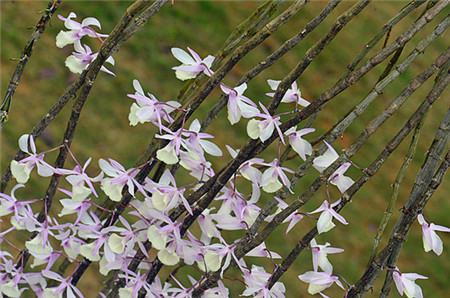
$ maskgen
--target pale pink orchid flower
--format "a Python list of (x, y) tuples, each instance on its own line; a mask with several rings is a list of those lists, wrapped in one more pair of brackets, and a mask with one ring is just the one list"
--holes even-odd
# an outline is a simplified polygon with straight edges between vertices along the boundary
[(335, 161), (337, 160), (339, 156), (338, 154), (330, 144), (325, 141), (324, 142), (327, 147), (327, 149), (323, 155), (316, 157), (313, 161), (313, 167), (321, 173), (327, 168)]
[(398, 291), (401, 296), (405, 295), (409, 298), (423, 298), (422, 288), (414, 282), (418, 279), (428, 279), (428, 277), (415, 273), (401, 273), (397, 267), (393, 272), (393, 276), (394, 282)]
[(15, 197), (15, 193), (18, 189), (26, 187), (22, 184), (17, 184), (12, 188), (10, 196), (3, 193), (0, 193), (0, 217), (6, 216), (7, 215), (13, 213), (16, 215), (19, 214), (23, 214), (25, 210), (30, 208), (29, 204), (37, 201), (35, 200), (19, 200)]
[(328, 254), (334, 254), (341, 253), (345, 250), (344, 249), (332, 247), (330, 247), (330, 243), (325, 243), (325, 245), (321, 245), (317, 244), (316, 240), (312, 239), (310, 243), (310, 248), (311, 246), (313, 265), (314, 271), (318, 271), (319, 266), (323, 271), (331, 274), (333, 270), (333, 266), (332, 265), (329, 261), (327, 257)]
[(161, 161), (167, 164), (175, 164), (179, 162), (179, 157), (182, 146), (187, 150), (186, 140), (183, 138), (184, 134), (183, 133), (184, 129), (182, 128), (178, 129), (177, 131), (173, 132), (168, 129), (164, 127), (163, 128), (168, 134), (160, 135), (155, 135), (156, 138), (162, 139), (168, 141), (167, 145), (157, 151), (157, 158)]
[(86, 18), (80, 23), (72, 19), (77, 17), (74, 12), (70, 12), (67, 18), (66, 18), (58, 14), (58, 18), (63, 21), (65, 26), (70, 31), (60, 31), (56, 37), (56, 43), (57, 47), (62, 48), (70, 44), (79, 44), (82, 37), (87, 36), (94, 38), (103, 38), (109, 36), (106, 34), (100, 34), (90, 27), (93, 26), (97, 27), (101, 30), (101, 25), (99, 21), (95, 18), (91, 17)]
[(188, 130), (183, 131), (183, 135), (187, 137), (186, 144), (188, 151), (193, 151), (201, 155), (205, 152), (213, 156), (222, 156), (222, 152), (220, 148), (215, 144), (207, 140), (215, 137), (211, 134), (200, 132), (201, 128), (200, 120), (195, 119), (190, 125)]
[[(283, 219), (283, 223), (289, 223), (285, 233), (288, 234), (295, 226), (298, 222), (302, 220), (304, 216), (298, 212), (294, 212), (289, 215), (284, 221)], [(266, 221), (270, 222), (275, 216), (287, 207), (288, 207), (288, 204), (279, 198), (275, 197), (278, 203), (278, 207), (274, 214), (271, 215), (266, 218)]]
[(320, 212), (321, 214), (318, 220), (317, 225), (317, 229), (319, 234), (324, 233), (330, 230), (335, 227), (335, 225), (332, 221), (334, 217), (336, 219), (343, 224), (346, 225), (348, 224), (344, 217), (337, 213), (333, 208), (339, 204), (341, 200), (339, 200), (330, 205), (328, 201), (326, 200), (325, 200), (320, 207), (315, 210), (311, 212), (308, 213), (311, 214), (318, 213)]
[(27, 154), (29, 156), (19, 161), (12, 160), (10, 166), (11, 172), (16, 181), (21, 184), (25, 184), (29, 180), (30, 174), (34, 167), (37, 167), (37, 171), (39, 176), (46, 177), (52, 176), (56, 170), (53, 167), (44, 161), (44, 153), (37, 153), (35, 143), (32, 135), (24, 134), (19, 138), (18, 142), (20, 150)]
[(260, 103), (261, 108), (263, 111), (263, 113), (259, 113), (254, 116), (264, 119), (262, 120), (251, 119), (247, 125), (247, 133), (250, 138), (255, 139), (259, 139), (264, 142), (271, 137), (275, 129), (276, 129), (281, 141), (284, 144), (283, 134), (279, 126), (281, 125), (280, 116), (272, 116), (264, 105)]
[[(138, 297), (139, 292), (142, 288), (148, 293), (152, 293), (152, 289), (146, 281), (146, 274), (142, 274), (139, 272), (136, 273), (127, 269), (122, 271), (126, 274), (121, 273), (118, 277), (126, 279), (126, 286), (119, 289), (119, 297), (128, 298), (134, 298)], [(149, 297), (155, 297), (154, 295)], [(159, 277), (158, 280), (159, 282)]]
[(240, 121), (241, 116), (245, 118), (251, 118), (256, 116), (259, 112), (259, 110), (254, 102), (250, 99), (243, 95), (244, 91), (247, 89), (247, 85), (248, 84), (244, 83), (232, 89), (224, 85), (225, 84), (220, 84), (220, 87), (225, 94), (228, 95), (227, 107), (228, 109), (228, 119), (232, 125), (233, 125)]
[(294, 171), (288, 168), (281, 166), (278, 159), (274, 159), (271, 163), (265, 165), (269, 167), (263, 172), (261, 179), (261, 185), (264, 191), (268, 193), (273, 193), (279, 190), (283, 185), (292, 193), (293, 193), (290, 188), (291, 184), (289, 179), (285, 173), (286, 172), (290, 173), (294, 173)]
[(201, 182), (205, 181), (214, 175), (214, 171), (210, 162), (206, 160), (205, 156), (193, 151), (180, 151), (180, 165), (185, 169), (189, 171), (190, 175), (197, 179), (197, 180)]
[(100, 182), (103, 177), (103, 173), (101, 173), (96, 177), (92, 178), (87, 175), (86, 170), (90, 163), (92, 159), (90, 157), (81, 168), (81, 165), (76, 165), (73, 170), (63, 169), (56, 169), (55, 173), (62, 175), (66, 175), (65, 179), (70, 183), (72, 187), (71, 198), (75, 201), (81, 202), (87, 198), (91, 193), (96, 197), (99, 197), (92, 182)]
[(175, 73), (177, 78), (182, 81), (190, 79), (195, 78), (198, 74), (203, 73), (208, 76), (212, 76), (213, 71), (210, 69), (215, 58), (214, 56), (209, 55), (203, 59), (194, 51), (188, 47), (189, 53), (179, 48), (172, 48), (171, 51), (173, 55), (176, 59), (182, 63), (180, 66), (173, 67), (172, 69), (176, 71)]
[(328, 181), (332, 184), (338, 187), (339, 190), (342, 194), (354, 184), (354, 180), (349, 177), (344, 175), (346, 171), (350, 168), (351, 164), (350, 162), (345, 162), (329, 177)]
[[(72, 73), (80, 74), (88, 67), (91, 62), (95, 60), (99, 53), (94, 53), (89, 46), (80, 44), (81, 43), (75, 43), (74, 46), (75, 52), (72, 52), (72, 55), (68, 56), (65, 61), (65, 64), (69, 69)], [(115, 74), (104, 66), (101, 66), (100, 70), (109, 74), (115, 76)], [(107, 64), (115, 65), (115, 61), (112, 56), (111, 56), (106, 59)]]
[(417, 218), (419, 223), (422, 227), (422, 231), (423, 247), (426, 252), (432, 251), (438, 256), (442, 254), (443, 250), (443, 243), (441, 239), (435, 231), (446, 232), (450, 232), (450, 228), (432, 223), (428, 223), (425, 219), (422, 214), (419, 214)]
[(341, 288), (344, 289), (344, 287), (337, 276), (332, 275), (330, 272), (325, 272), (309, 271), (297, 277), (304, 282), (309, 284), (308, 289), (308, 293), (312, 295), (319, 294), (325, 297), (321, 292), (330, 287), (335, 283)]
[(273, 251), (271, 251), (267, 248), (265, 243), (263, 241), (261, 244), (254, 248), (245, 255), (248, 257), (263, 257), (273, 259), (281, 259), (282, 257), (277, 253)]
[(313, 132), (316, 130), (313, 128), (306, 128), (298, 130), (297, 129), (296, 127), (293, 127), (289, 129), (283, 133), (288, 137), (289, 143), (294, 151), (304, 160), (306, 160), (307, 156), (308, 155), (312, 155), (313, 150), (312, 146), (309, 142), (302, 138), (305, 135)]
[[(283, 103), (295, 103), (298, 105), (305, 107), (309, 105), (311, 103), (301, 97), (301, 92), (298, 87), (296, 82), (294, 81), (291, 86), (291, 88), (287, 90), (283, 97), (281, 101)], [(268, 79), (267, 82), (272, 90), (276, 91), (281, 81), (277, 80), (272, 80)], [(276, 94), (273, 92), (271, 93), (266, 93), (267, 96), (273, 97)]]
[(126, 185), (128, 186), (128, 192), (134, 197), (136, 189), (145, 195), (145, 192), (141, 184), (136, 181), (135, 177), (139, 171), (139, 169), (133, 168), (126, 170), (121, 164), (116, 161), (112, 159), (105, 160), (100, 158), (99, 165), (101, 169), (108, 177), (102, 179), (101, 188), (110, 199), (117, 202), (121, 200), (123, 187)]
[(205, 291), (203, 294), (202, 298), (228, 298), (229, 296), (229, 290), (224, 286), (223, 282), (219, 280), (217, 284), (217, 287), (211, 288)]
[(157, 126), (161, 132), (164, 121), (170, 124), (173, 122), (173, 118), (169, 114), (181, 106), (181, 104), (175, 101), (171, 101), (163, 102), (159, 101), (153, 94), (147, 92), (148, 96), (144, 94), (144, 90), (138, 80), (133, 80), (133, 86), (135, 90), (135, 94), (128, 94), (127, 96), (135, 100), (135, 103), (131, 104), (130, 111), (128, 118), (131, 126), (135, 126), (139, 123), (144, 123), (149, 122)]
[(166, 212), (166, 213), (174, 208), (180, 204), (180, 201), (191, 215), (192, 211), (189, 205), (184, 196), (185, 189), (177, 187), (175, 179), (168, 169), (166, 169), (160, 179), (158, 183), (156, 183), (148, 179), (144, 185), (144, 189), (148, 191), (152, 194), (151, 198), (152, 206), (159, 211)]
[(268, 289), (267, 282), (271, 275), (270, 273), (266, 272), (264, 268), (256, 265), (252, 265), (251, 271), (246, 270), (244, 273), (244, 280), (246, 285), (246, 289), (240, 296), (250, 296), (260, 298), (280, 298), (285, 297), (286, 290), (284, 284), (280, 282), (276, 282), (271, 289)]

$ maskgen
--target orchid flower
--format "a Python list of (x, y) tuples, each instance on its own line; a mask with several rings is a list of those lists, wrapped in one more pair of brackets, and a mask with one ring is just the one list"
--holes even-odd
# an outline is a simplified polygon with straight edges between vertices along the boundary
[(229, 290), (224, 286), (223, 282), (219, 280), (217, 284), (217, 287), (211, 288), (205, 291), (203, 294), (202, 298), (228, 298), (229, 296)]
[(19, 189), (24, 187), (24, 185), (22, 184), (16, 184), (11, 191), (11, 195), (9, 196), (3, 193), (0, 193), (0, 217), (2, 217), (12, 213), (17, 214), (23, 213), (24, 209), (25, 208), (31, 203), (35, 201), (30, 201), (18, 200), (15, 196), (15, 192)]
[(114, 232), (118, 232), (122, 231), (122, 228), (114, 226), (107, 227), (97, 231), (97, 227), (88, 226), (86, 229), (85, 238), (95, 239), (95, 241), (81, 245), (80, 250), (80, 254), (91, 261), (96, 262), (100, 261), (100, 250), (103, 246), (104, 250), (104, 254), (110, 263), (115, 260), (115, 256), (114, 247), (110, 244), (116, 244), (109, 241), (110, 236)]
[(306, 156), (308, 155), (312, 155), (312, 145), (301, 137), (305, 135), (315, 131), (315, 129), (313, 128), (307, 128), (301, 129), (297, 131), (297, 130), (296, 126), (287, 130), (284, 134), (288, 137), (289, 143), (294, 151), (299, 154), (300, 157), (304, 160), (306, 160)]
[(45, 237), (40, 234), (38, 234), (32, 239), (25, 242), (25, 246), (29, 252), (32, 256), (38, 259), (45, 259), (49, 257), (53, 251), (53, 248)]
[(343, 193), (354, 184), (354, 182), (351, 178), (344, 175), (351, 165), (351, 163), (349, 162), (345, 162), (330, 176), (328, 180), (331, 184), (336, 185), (341, 193)]
[[(209, 272), (215, 272), (221, 269), (221, 276), (223, 276), (224, 271), (228, 268), (231, 263), (232, 258), (239, 268), (243, 270), (242, 266), (242, 261), (239, 260), (235, 254), (235, 243), (229, 244), (221, 237), (220, 238), (221, 243), (217, 243), (206, 246), (206, 253), (203, 254), (203, 262), (200, 262), (199, 268), (204, 271), (205, 267)], [(208, 259), (206, 259), (206, 254), (208, 254)], [(224, 261), (222, 266), (222, 260)]]
[[(99, 53), (93, 53), (90, 47), (86, 45), (83, 45), (79, 43), (75, 43), (74, 46), (75, 52), (72, 52), (72, 55), (68, 56), (65, 61), (65, 64), (69, 69), (72, 73), (80, 74), (88, 67), (91, 62), (95, 60)], [(105, 67), (105, 66), (101, 66), (100, 70), (114, 76), (116, 75)], [(116, 64), (112, 56), (111, 56), (106, 59), (106, 61), (112, 65)]]
[(326, 232), (330, 230), (335, 227), (335, 225), (331, 219), (335, 218), (343, 224), (346, 225), (348, 224), (344, 217), (337, 213), (333, 208), (339, 204), (341, 200), (339, 200), (330, 205), (328, 201), (326, 200), (325, 200), (320, 207), (315, 210), (311, 212), (308, 213), (311, 214), (322, 212), (318, 220), (317, 225), (317, 229), (319, 234)]
[(196, 119), (190, 124), (189, 130), (184, 130), (183, 134), (188, 137), (186, 144), (188, 151), (193, 151), (201, 155), (205, 152), (213, 156), (222, 156), (222, 151), (218, 146), (211, 142), (206, 140), (207, 139), (215, 138), (213, 136), (207, 133), (200, 132), (201, 125), (198, 119)]
[[(287, 235), (304, 216), (298, 212), (294, 212), (289, 215), (284, 221), (283, 219), (283, 223), (285, 223), (289, 222), (289, 224), (286, 230)], [(270, 222), (275, 216), (283, 210), (288, 207), (288, 204), (279, 198), (278, 197), (274, 197), (275, 199), (278, 203), (278, 207), (274, 214), (270, 215), (271, 216), (266, 217), (266, 221)]]
[[(295, 103), (298, 105), (305, 107), (309, 105), (311, 103), (301, 97), (301, 93), (298, 87), (296, 82), (294, 81), (291, 86), (291, 88), (287, 90), (283, 97), (281, 101), (283, 103)], [(272, 90), (276, 91), (281, 81), (277, 80), (267, 80), (267, 82)], [(273, 97), (276, 93), (266, 93), (267, 96)]]
[(264, 171), (261, 178), (261, 185), (264, 191), (268, 193), (273, 193), (277, 191), (284, 185), (292, 194), (292, 190), (290, 188), (291, 184), (289, 179), (284, 172), (294, 173), (294, 171), (285, 167), (282, 167), (278, 159), (274, 159), (270, 164), (265, 164), (269, 167)]
[(199, 154), (193, 151), (180, 151), (180, 165), (191, 173), (189, 174), (199, 181), (204, 181), (213, 176), (214, 176), (214, 171), (212, 168), (212, 164), (208, 161), (206, 159), (203, 154)]
[(201, 238), (203, 242), (208, 242), (214, 237), (220, 238), (220, 233), (215, 224), (211, 215), (210, 214), (210, 209), (206, 208), (199, 216), (197, 221), (201, 230), (202, 233)]
[(185, 51), (179, 48), (172, 48), (171, 51), (173, 55), (176, 59), (182, 63), (180, 66), (173, 67), (172, 69), (176, 71), (176, 77), (182, 81), (194, 78), (200, 73), (204, 73), (205, 75), (210, 76), (213, 74), (212, 70), (210, 69), (215, 58), (214, 56), (208, 55), (206, 58), (202, 59), (200, 57), (197, 53), (188, 47), (189, 54)]
[(122, 190), (125, 185), (129, 186), (128, 187), (128, 192), (133, 196), (135, 196), (135, 189), (137, 188), (141, 193), (146, 194), (141, 184), (136, 181), (135, 178), (139, 170), (135, 168), (131, 168), (127, 170), (119, 163), (112, 159), (105, 160), (100, 158), (99, 165), (102, 170), (109, 178), (104, 178), (101, 183), (101, 188), (110, 199), (117, 202), (121, 200), (122, 196)]
[(193, 213), (184, 195), (185, 188), (177, 188), (175, 179), (168, 169), (166, 169), (160, 179), (159, 183), (155, 183), (152, 181), (148, 181), (144, 187), (144, 189), (148, 190), (152, 194), (151, 199), (153, 207), (159, 211), (169, 211), (175, 207), (181, 202), (189, 213)]
[(82, 37), (86, 35), (93, 38), (100, 38), (107, 37), (107, 34), (102, 34), (98, 33), (93, 29), (89, 26), (94, 26), (101, 29), (101, 25), (99, 21), (95, 18), (91, 17), (86, 18), (80, 23), (72, 19), (77, 17), (74, 12), (70, 12), (67, 18), (66, 18), (58, 14), (58, 18), (63, 21), (65, 26), (70, 31), (60, 31), (56, 37), (56, 43), (57, 47), (62, 48), (70, 44), (79, 44)]
[(327, 168), (335, 161), (337, 160), (339, 156), (332, 146), (325, 141), (324, 142), (327, 147), (327, 148), (326, 152), (322, 155), (317, 157), (313, 160), (313, 167), (321, 173)]
[(280, 116), (272, 116), (266, 108), (261, 102), (260, 105), (263, 111), (263, 113), (259, 113), (254, 116), (264, 119), (265, 120), (260, 120), (252, 119), (248, 122), (247, 127), (247, 133), (250, 138), (255, 139), (260, 139), (263, 143), (272, 136), (274, 129), (276, 129), (283, 144), (284, 142), (283, 134), (279, 126), (281, 125)]
[(77, 164), (73, 170), (62, 169), (58, 169), (54, 172), (64, 175), (68, 175), (65, 178), (72, 186), (71, 198), (75, 201), (80, 202), (84, 200), (92, 193), (95, 197), (99, 197), (97, 193), (92, 182), (99, 182), (102, 178), (102, 174), (96, 177), (91, 178), (86, 174), (86, 170), (89, 165), (91, 161), (90, 157), (83, 166), (78, 165)]
[(309, 284), (308, 289), (308, 293), (312, 295), (317, 294), (321, 294), (322, 291), (330, 287), (335, 283), (341, 288), (344, 289), (344, 288), (338, 277), (333, 275), (329, 272), (323, 272), (309, 271), (297, 277), (304, 282)]
[(181, 146), (186, 147), (185, 142), (186, 142), (183, 138), (183, 128), (181, 128), (175, 132), (173, 132), (167, 129), (168, 134), (160, 135), (155, 135), (156, 138), (167, 140), (169, 141), (167, 145), (157, 151), (157, 158), (167, 164), (175, 164), (179, 162), (179, 158)]
[(141, 85), (138, 80), (133, 80), (133, 86), (135, 89), (135, 93), (126, 95), (130, 98), (134, 99), (136, 102), (131, 105), (130, 112), (128, 118), (132, 127), (140, 123), (150, 122), (159, 127), (160, 132), (162, 128), (162, 122), (164, 121), (170, 124), (175, 120), (169, 114), (182, 105), (175, 101), (162, 102), (157, 99), (154, 95), (150, 93), (146, 96)]
[(443, 243), (442, 241), (435, 231), (450, 232), (450, 228), (434, 224), (435, 223), (427, 223), (425, 219), (422, 214), (419, 214), (417, 218), (419, 223), (422, 227), (423, 239), (423, 245), (425, 252), (433, 251), (438, 256), (442, 254), (443, 250)]
[(263, 241), (261, 244), (254, 248), (246, 254), (246, 256), (251, 257), (263, 257), (273, 259), (281, 259), (282, 257), (277, 253), (273, 251), (268, 250), (265, 243)]
[(119, 298), (134, 298), (138, 297), (139, 292), (142, 288), (150, 294), (152, 290), (150, 286), (146, 281), (146, 274), (141, 274), (140, 272), (136, 273), (128, 270), (124, 270), (126, 274), (119, 274), (119, 278), (125, 278), (127, 282), (125, 287), (119, 289)]
[(244, 274), (244, 279), (246, 286), (246, 290), (240, 295), (245, 296), (250, 296), (260, 298), (280, 298), (285, 297), (285, 292), (286, 290), (284, 284), (280, 282), (276, 282), (271, 289), (268, 289), (267, 284), (268, 279), (270, 278), (271, 274), (266, 272), (263, 267), (252, 265), (251, 271), (246, 271)]
[(333, 270), (333, 266), (332, 265), (329, 261), (327, 257), (328, 254), (333, 254), (340, 253), (344, 251), (343, 249), (339, 248), (330, 247), (330, 245), (328, 242), (324, 245), (318, 245), (315, 239), (312, 239), (310, 243), (312, 253), (313, 265), (314, 271), (318, 271), (319, 266), (323, 271), (331, 274)]
[(20, 150), (29, 155), (29, 156), (19, 161), (12, 160), (10, 166), (12, 175), (18, 183), (25, 184), (28, 180), (31, 172), (36, 165), (38, 174), (43, 177), (48, 177), (54, 174), (55, 169), (43, 160), (44, 158), (44, 153), (37, 154), (35, 143), (32, 135), (24, 134), (19, 138), (18, 142)]
[(77, 214), (77, 217), (74, 223), (75, 225), (79, 223), (80, 221), (84, 223), (88, 223), (90, 220), (89, 209), (92, 205), (90, 200), (88, 199), (82, 201), (78, 201), (71, 199), (61, 199), (60, 202), (63, 207), (62, 211), (57, 215), (60, 217), (71, 214)]
[(402, 297), (404, 293), (408, 298), (422, 298), (423, 296), (421, 287), (414, 282), (418, 279), (427, 279), (429, 278), (419, 274), (413, 273), (402, 273), (396, 268), (393, 272), (393, 276), (394, 282), (398, 291)]
[[(239, 172), (242, 176), (242, 177), (246, 179), (252, 183), (252, 195), (250, 201), (253, 202), (257, 202), (260, 196), (260, 188), (262, 176), (261, 171), (253, 165), (264, 165), (264, 160), (260, 158), (253, 158), (248, 160), (247, 160), (241, 164), (239, 168)], [(225, 145), (230, 155), (234, 158), (236, 158), (238, 154), (238, 151), (234, 149), (227, 145)]]
[(256, 105), (252, 100), (248, 98), (243, 95), (244, 91), (247, 89), (247, 85), (248, 84), (244, 83), (232, 89), (221, 83), (220, 87), (225, 94), (228, 95), (227, 107), (228, 109), (228, 119), (232, 125), (236, 124), (241, 118), (241, 116), (245, 118), (251, 118), (257, 115), (259, 111)]

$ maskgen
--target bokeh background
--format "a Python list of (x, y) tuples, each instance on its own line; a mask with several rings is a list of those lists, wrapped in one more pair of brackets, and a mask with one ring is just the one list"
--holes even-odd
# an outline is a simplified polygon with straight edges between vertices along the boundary
[[(170, 53), (170, 47), (191, 47), (203, 56), (216, 53), (233, 29), (263, 2), (249, 1), (175, 1), (174, 5), (167, 5), (114, 55), (116, 78), (102, 72), (97, 79), (81, 117), (72, 149), (79, 159), (110, 157), (119, 161), (127, 167), (131, 167), (141, 155), (155, 130), (149, 125), (128, 126), (128, 114), (131, 101), (126, 95), (133, 91), (132, 80), (137, 78), (146, 90), (165, 100), (174, 99), (184, 84), (175, 78), (171, 67), (179, 64)], [(55, 46), (55, 37), (64, 24), (55, 17), (35, 48), (14, 98), (8, 122), (1, 132), (0, 148), (2, 173), (16, 151), (18, 137), (29, 131), (76, 77), (64, 65), (64, 61), (73, 49), (69, 46), (61, 50)], [(334, 230), (319, 237), (319, 243), (326, 242), (345, 249), (345, 253), (329, 257), (337, 272), (351, 284), (358, 279), (365, 268), (379, 221), (392, 192), (391, 187), (409, 144), (409, 137), (389, 159), (378, 174), (359, 191), (352, 203), (342, 212), (351, 225), (338, 225)], [(298, 81), (304, 97), (313, 100), (322, 92), (335, 83), (354, 56), (379, 29), (407, 3), (406, 1), (374, 1), (340, 33), (309, 67)], [(22, 49), (42, 11), (47, 6), (45, 1), (1, 1), (1, 95), (3, 96)], [(420, 282), (426, 297), (448, 297), (450, 287), (448, 277), (450, 272), (449, 235), (442, 235), (446, 248), (440, 257), (423, 251), (420, 226), (415, 222), (400, 256), (399, 266), (403, 272), (417, 272), (431, 278)], [(351, 144), (368, 122), (374, 117), (397, 95), (411, 79), (431, 63), (449, 45), (448, 31), (430, 46), (399, 79), (392, 83), (368, 110), (334, 144), (335, 149), (342, 149)], [(345, 0), (323, 23), (292, 51), (250, 83), (246, 94), (256, 101), (268, 103), (266, 79), (282, 79), (302, 57), (308, 48), (324, 35), (339, 15), (355, 2)], [(289, 22), (241, 61), (224, 80), (231, 86), (249, 69), (295, 34), (325, 6), (325, 1), (312, 1)], [(433, 82), (431, 78), (408, 101), (370, 140), (354, 158), (354, 162), (361, 167), (367, 166), (376, 156), (425, 97)], [(363, 78), (358, 84), (339, 95), (319, 115), (313, 125), (317, 130), (311, 138), (315, 138), (328, 129), (367, 94), (384, 68), (384, 63)], [(449, 107), (449, 89), (432, 108), (422, 131), (417, 152), (401, 187), (398, 202), (388, 232), (399, 215), (399, 209), (408, 197), (410, 190), (438, 124)], [(102, 22), (102, 33), (109, 33), (130, 2), (124, 1), (64, 1), (58, 12), (66, 17), (73, 10), (80, 18), (96, 16)], [(230, 127), (224, 110), (207, 130), (216, 136), (215, 140), (223, 150), (226, 143), (236, 148), (246, 143), (245, 121)], [(434, 222), (450, 227), (450, 184), (447, 178), (426, 207), (426, 216)], [(310, 252), (306, 251), (283, 277), (287, 290), (287, 297), (306, 297), (306, 285), (298, 280), (297, 276), (312, 268)], [(285, 256), (295, 244), (315, 223), (305, 218), (287, 237), (282, 228), (276, 231), (268, 241), (269, 248)], [(50, 126), (38, 143), (39, 150), (46, 150), (59, 145), (70, 111), (70, 103)], [(25, 190), (20, 193), (25, 197), (41, 197), (44, 193), (49, 181), (33, 175)], [(448, 8), (407, 44), (400, 61), (449, 13)], [(94, 297), (93, 293), (101, 287), (100, 278), (91, 271), (79, 284), (86, 297)], [(391, 34), (391, 41), (417, 18), (424, 5), (396, 26)], [(194, 116), (203, 120), (208, 110), (219, 98), (220, 90), (215, 90)], [(303, 210), (309, 211), (318, 206), (327, 197), (323, 188)], [(312, 170), (296, 187), (297, 193), (305, 189), (316, 175)], [(243, 286), (232, 278), (225, 281), (233, 290), (233, 297), (237, 297)], [(225, 153), (224, 158), (213, 158), (214, 169), (219, 169), (231, 158)], [(273, 145), (263, 156), (270, 160), (278, 150)], [(334, 288), (326, 292), (332, 297), (342, 296), (342, 292)], [(301, 160), (295, 159), (287, 165), (295, 169)], [(360, 173), (354, 168), (350, 174), (356, 179)], [(28, 235), (18, 235), (15, 239), (18, 243)], [(270, 262), (263, 263), (268, 271), (273, 268)], [(98, 43), (89, 43), (94, 49), (99, 47)], [(48, 161), (54, 160), (54, 155), (49, 155)], [(339, 194), (332, 189), (332, 197)], [(394, 289), (392, 297), (398, 296)]]

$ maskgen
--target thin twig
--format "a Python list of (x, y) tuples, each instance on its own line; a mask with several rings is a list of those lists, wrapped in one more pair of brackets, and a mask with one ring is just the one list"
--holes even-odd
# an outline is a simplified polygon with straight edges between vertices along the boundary
[(399, 193), (400, 186), (406, 174), (408, 168), (413, 159), (417, 146), (421, 129), (425, 118), (416, 126), (413, 134), (411, 142), (406, 155), (398, 173), (393, 186), (393, 191), (387, 207), (381, 220), (375, 237), (374, 242), (369, 260), (370, 264), (376, 256), (381, 239), (384, 232), (391, 217), (396, 204)]
[(33, 49), (36, 43), (40, 37), (44, 32), (51, 18), (60, 5), (62, 0), (51, 0), (48, 4), (43, 14), (35, 26), (35, 29), (30, 38), (27, 42), (23, 50), (21, 57), (9, 82), (5, 96), (0, 106), (0, 130), (8, 119), (8, 114), (10, 110), (12, 99), (19, 83), (24, 70), (26, 65), (30, 58), (32, 54)]

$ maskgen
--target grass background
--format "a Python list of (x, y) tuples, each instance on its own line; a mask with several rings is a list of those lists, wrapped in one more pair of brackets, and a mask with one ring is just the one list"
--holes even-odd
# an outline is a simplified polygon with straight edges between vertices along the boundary
[[(237, 2), (187, 1), (176, 1), (175, 5), (166, 5), (147, 25), (125, 44), (116, 55), (115, 78), (102, 73), (97, 80), (82, 114), (72, 149), (79, 159), (109, 157), (116, 159), (127, 167), (131, 167), (139, 157), (154, 132), (149, 125), (129, 126), (127, 117), (131, 102), (125, 95), (133, 91), (132, 79), (139, 79), (144, 88), (164, 100), (174, 99), (183, 85), (170, 68), (178, 64), (169, 52), (171, 47), (191, 47), (204, 56), (218, 50), (234, 27), (247, 17), (261, 3), (248, 1)], [(17, 140), (20, 135), (27, 133), (76, 77), (64, 67), (64, 59), (73, 51), (71, 47), (60, 49), (55, 46), (55, 36), (64, 26), (55, 18), (36, 46), (15, 94), (8, 124), (2, 129), (0, 144), (2, 173), (17, 149)], [(391, 195), (391, 187), (409, 143), (409, 137), (389, 159), (378, 174), (359, 191), (352, 203), (342, 212), (351, 224), (347, 226), (338, 225), (333, 231), (320, 236), (318, 243), (328, 242), (345, 249), (345, 253), (330, 257), (336, 271), (352, 284), (360, 276), (366, 263), (380, 217)], [(298, 81), (304, 97), (313, 100), (322, 92), (333, 85), (352, 58), (389, 18), (408, 2), (401, 1), (375, 1), (343, 30), (309, 67)], [(1, 91), (2, 97), (21, 51), (46, 3), (42, 1), (1, 1)], [(449, 297), (449, 282), (450, 262), (448, 249), (439, 257), (423, 252), (420, 226), (415, 223), (400, 255), (399, 266), (403, 272), (417, 272), (431, 278), (420, 282), (426, 297)], [(399, 94), (408, 81), (430, 64), (448, 45), (448, 32), (431, 45), (402, 76), (389, 86), (364, 115), (355, 122), (333, 146), (338, 150), (350, 145), (367, 123)], [(343, 3), (313, 32), (292, 51), (250, 83), (247, 95), (256, 101), (268, 102), (266, 79), (282, 79), (303, 56), (307, 49), (326, 33), (338, 15), (355, 3), (349, 1)], [(276, 49), (286, 40), (303, 28), (308, 21), (320, 12), (326, 3), (322, 1), (312, 1), (288, 23), (240, 62), (224, 80), (231, 86), (251, 67)], [(425, 97), (431, 86), (430, 79), (408, 101), (370, 140), (353, 160), (363, 168), (371, 162)], [(354, 105), (365, 96), (383, 70), (384, 65), (380, 65), (357, 84), (341, 94), (327, 106), (314, 123), (317, 130), (312, 139), (327, 130)], [(412, 184), (436, 129), (448, 107), (449, 89), (432, 108), (422, 131), (418, 149), (400, 190), (398, 205), (387, 231), (389, 232), (399, 214), (398, 210), (408, 197)], [(57, 12), (65, 16), (74, 10), (80, 18), (95, 16), (101, 21), (103, 33), (109, 32), (130, 2), (82, 1), (66, 1)], [(207, 130), (216, 136), (215, 140), (224, 150), (224, 143), (238, 148), (246, 142), (245, 121), (231, 127), (223, 111)], [(449, 183), (447, 178), (435, 194), (426, 209), (426, 216), (432, 221), (450, 227)], [(302, 297), (306, 295), (306, 285), (297, 279), (297, 275), (312, 269), (310, 252), (306, 251), (283, 277), (288, 292), (287, 297)], [(315, 222), (306, 218), (286, 237), (280, 228), (268, 240), (268, 247), (285, 256), (300, 238)], [(58, 146), (70, 112), (70, 103), (50, 126), (37, 145), (42, 151)], [(22, 195), (29, 197), (41, 197), (49, 181), (33, 175)], [(448, 14), (449, 8), (421, 31), (407, 46), (400, 60)], [(80, 283), (80, 288), (88, 297), (101, 287), (100, 279), (91, 271)], [(391, 35), (391, 41), (411, 24), (423, 9), (421, 7), (395, 27)], [(194, 116), (202, 120), (221, 93), (216, 89)], [(322, 189), (303, 209), (309, 211), (318, 206), (326, 196)], [(306, 188), (316, 176), (312, 171), (295, 187), (298, 192)], [(213, 158), (214, 169), (220, 169), (230, 158), (226, 154), (224, 158)], [(241, 285), (233, 280), (227, 280), (234, 297), (238, 296)], [(276, 153), (277, 148), (273, 146), (262, 155), (268, 159)], [(333, 297), (343, 295), (339, 290), (331, 289), (326, 292)], [(448, 235), (441, 234), (447, 249), (450, 240)], [(298, 167), (300, 161), (296, 159), (288, 164), (292, 168)], [(356, 179), (360, 173), (354, 168), (350, 174)], [(270, 270), (272, 264), (265, 262), (266, 269)], [(99, 44), (91, 43), (91, 47), (98, 48)], [(27, 235), (17, 235), (19, 241)], [(333, 198), (339, 195), (332, 189)], [(54, 155), (50, 155), (48, 161), (54, 160)], [(376, 296), (377, 291), (367, 296)]]

